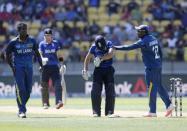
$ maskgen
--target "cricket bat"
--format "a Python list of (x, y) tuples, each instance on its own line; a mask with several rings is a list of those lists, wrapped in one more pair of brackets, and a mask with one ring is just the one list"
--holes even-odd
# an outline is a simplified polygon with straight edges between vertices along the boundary
[(63, 64), (61, 64), (60, 69), (61, 78), (62, 92), (62, 101), (64, 105), (66, 104), (67, 100), (67, 96), (66, 83), (64, 77), (64, 75), (66, 71), (66, 66)]

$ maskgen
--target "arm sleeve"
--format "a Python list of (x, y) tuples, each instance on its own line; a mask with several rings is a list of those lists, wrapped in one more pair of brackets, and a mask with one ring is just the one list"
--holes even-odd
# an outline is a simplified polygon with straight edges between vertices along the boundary
[(94, 54), (94, 46), (92, 45), (89, 50), (88, 52), (91, 54)]
[(10, 67), (13, 68), (13, 65), (12, 54), (14, 46), (13, 47), (13, 42), (10, 42), (7, 47), (5, 51), (6, 53), (6, 60)]
[(58, 49), (63, 49), (62, 43), (58, 41)]
[(40, 42), (38, 48), (39, 52), (43, 52), (42, 45)]
[(117, 46), (115, 46), (113, 47), (117, 50), (128, 50), (126, 51), (131, 50), (139, 48), (142, 48), (144, 45), (143, 41), (140, 40), (135, 43), (130, 45)]

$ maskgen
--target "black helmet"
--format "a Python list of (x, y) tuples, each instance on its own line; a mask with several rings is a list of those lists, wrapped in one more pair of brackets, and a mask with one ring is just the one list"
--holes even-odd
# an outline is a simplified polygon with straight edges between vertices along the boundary
[(98, 49), (102, 51), (106, 51), (107, 50), (107, 46), (105, 38), (103, 36), (99, 35), (100, 36), (97, 36), (95, 40), (95, 44), (97, 48)]
[(52, 29), (48, 28), (47, 27), (44, 31), (45, 36), (47, 34), (51, 34), (52, 36)]
[(138, 37), (140, 37), (140, 38), (145, 36), (146, 35), (150, 34), (149, 33), (149, 26), (145, 25), (141, 25), (139, 26), (135, 26), (135, 28), (138, 32)]

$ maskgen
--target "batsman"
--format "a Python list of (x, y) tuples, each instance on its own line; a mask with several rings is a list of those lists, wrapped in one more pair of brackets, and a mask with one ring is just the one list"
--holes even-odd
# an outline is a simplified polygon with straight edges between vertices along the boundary
[(95, 38), (95, 41), (92, 46), (91, 46), (87, 55), (84, 62), (84, 67), (82, 71), (82, 75), (85, 80), (88, 80), (89, 75), (88, 70), (88, 65), (91, 59), (91, 58), (95, 57), (94, 62), (95, 68), (93, 74), (93, 83), (91, 93), (92, 106), (93, 114), (94, 117), (100, 117), (101, 115), (101, 94), (103, 86), (104, 83), (105, 87), (106, 96), (105, 103), (105, 115), (110, 117), (111, 116), (114, 114), (115, 96), (114, 83), (114, 73), (115, 71), (112, 65), (113, 61), (113, 50), (112, 45), (113, 45), (111, 41), (107, 41), (103, 36), (100, 35)]
[(57, 52), (60, 49), (62, 49), (62, 44), (61, 44), (54, 39), (53, 40), (52, 33), (52, 29), (48, 28), (47, 27), (44, 31), (44, 40), (40, 42), (39, 47), (39, 51), (41, 56), (43, 67), (41, 68), (42, 76), (42, 83), (41, 81), (42, 89), (42, 98), (43, 108), (47, 110), (50, 105), (49, 100), (49, 90), (48, 83), (50, 78), (52, 79), (53, 87), (55, 88), (55, 92), (56, 102), (55, 100), (56, 105), (56, 109), (61, 109), (59, 108), (63, 107), (62, 94), (61, 73), (65, 73), (65, 66), (60, 66), (62, 67), (60, 71), (59, 67), (59, 61), (63, 61), (63, 57), (59, 57), (58, 59)]

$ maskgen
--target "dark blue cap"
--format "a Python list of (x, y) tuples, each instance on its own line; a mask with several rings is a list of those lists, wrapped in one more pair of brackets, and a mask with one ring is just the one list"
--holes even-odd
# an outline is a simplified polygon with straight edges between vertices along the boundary
[(44, 30), (44, 34), (51, 34), (52, 36), (52, 30), (50, 28), (47, 28)]
[(149, 30), (149, 26), (145, 25), (141, 25), (139, 26), (135, 26), (135, 29), (138, 30), (144, 30), (148, 32)]

